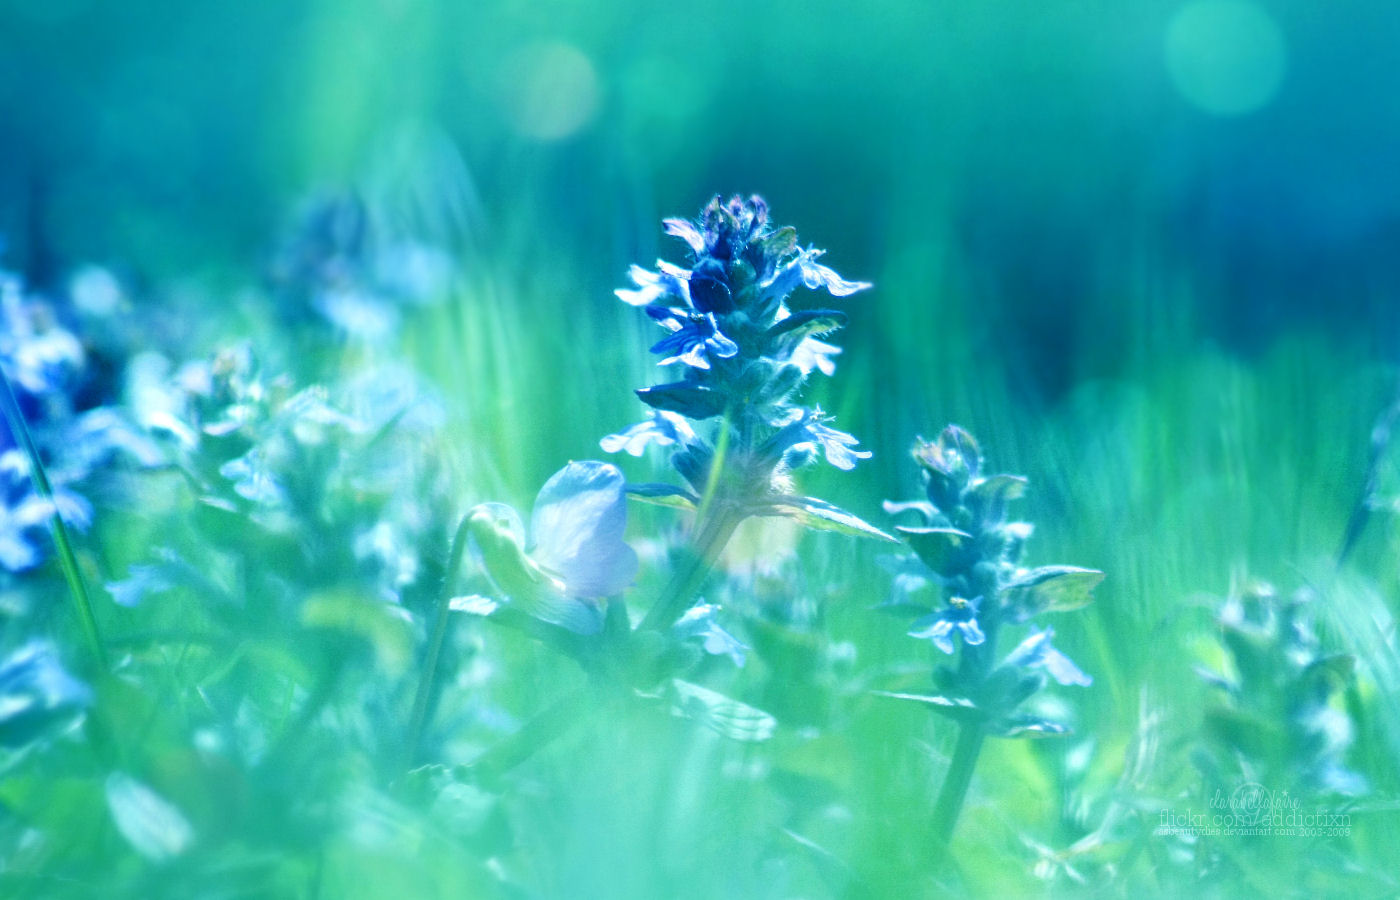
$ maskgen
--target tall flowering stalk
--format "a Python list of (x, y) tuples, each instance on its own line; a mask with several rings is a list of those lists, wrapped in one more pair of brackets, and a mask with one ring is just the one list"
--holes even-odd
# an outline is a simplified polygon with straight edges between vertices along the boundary
[[(670, 460), (686, 486), (634, 485), (632, 494), (697, 510), (690, 555), (642, 622), (645, 628), (666, 629), (679, 619), (734, 529), (749, 516), (787, 516), (814, 527), (884, 538), (883, 534), (850, 514), (820, 500), (794, 494), (789, 473), (821, 456), (837, 468), (850, 469), (870, 452), (856, 450), (857, 439), (834, 428), (820, 408), (800, 405), (795, 398), (812, 373), (832, 374), (838, 348), (820, 339), (843, 326), (847, 316), (829, 308), (791, 310), (786, 300), (799, 286), (843, 297), (871, 287), (866, 283), (845, 280), (818, 261), (823, 251), (800, 247), (793, 227), (773, 228), (766, 203), (760, 197), (721, 199), (717, 196), (703, 209), (698, 220), (666, 219), (665, 230), (689, 245), (689, 269), (660, 260), (656, 272), (634, 265), (630, 273), (636, 287), (615, 292), (625, 302), (640, 308), (668, 334), (651, 348), (663, 366), (682, 365), (681, 378), (636, 391), (652, 411), (648, 420), (602, 440), (603, 450), (640, 455), (649, 444), (675, 447)], [(704, 435), (696, 427), (709, 423)]]
[(1255, 584), (1225, 602), (1218, 615), (1219, 638), (1228, 666), (1222, 675), (1201, 668), (1198, 673), (1221, 693), (1206, 712), (1204, 752), (1196, 758), (1219, 783), (1262, 782), (1271, 789), (1318, 794), (1358, 795), (1368, 790), (1365, 779), (1345, 766), (1343, 758), (1354, 737), (1354, 724), (1339, 697), (1353, 677), (1355, 659), (1347, 654), (1325, 654), (1312, 624), (1310, 592), (1303, 590), (1288, 599), (1280, 598), (1269, 584)]
[(1007, 504), (1025, 493), (1026, 478), (1005, 474), (984, 475), (981, 449), (970, 434), (951, 424), (932, 442), (919, 441), (913, 450), (926, 487), (926, 500), (885, 504), (889, 514), (916, 513), (922, 524), (898, 528), (918, 557), (896, 560), (894, 609), (917, 614), (908, 635), (931, 642), (942, 654), (958, 655), (957, 666), (939, 665), (933, 673), (937, 694), (895, 693), (887, 696), (923, 703), (955, 720), (961, 727), (953, 758), (934, 808), (935, 835), (941, 845), (951, 838), (985, 738), (1059, 735), (1069, 732), (1066, 726), (1017, 709), (1052, 678), (1062, 685), (1088, 686), (1092, 679), (1052, 645), (1053, 629), (1031, 627), (1021, 642), (998, 662), (998, 646), (1005, 629), (1027, 624), (1043, 613), (1077, 608), (1089, 603), (1091, 590), (1104, 578), (1100, 571), (1068, 566), (1021, 567), (1020, 562), (1032, 525), (1008, 519)]
[[(820, 409), (797, 404), (796, 397), (810, 374), (832, 374), (838, 348), (819, 339), (845, 324), (845, 314), (831, 309), (793, 310), (785, 302), (797, 288), (822, 289), (839, 298), (870, 287), (867, 283), (847, 281), (817, 261), (822, 251), (800, 247), (793, 228), (772, 228), (764, 200), (713, 198), (696, 221), (667, 219), (664, 228), (691, 248), (689, 269), (660, 260), (657, 272), (633, 266), (635, 288), (616, 291), (622, 300), (641, 309), (667, 333), (651, 350), (661, 356), (660, 366), (682, 366), (680, 379), (636, 391), (652, 411), (647, 420), (601, 440), (603, 450), (640, 456), (650, 444), (674, 448), (670, 460), (684, 484), (627, 484), (618, 467), (595, 461), (569, 463), (541, 489), (528, 530), (513, 509), (486, 503), (469, 512), (462, 531), (490, 580), (490, 594), (447, 599), (452, 608), (488, 617), (531, 635), (574, 658), (599, 680), (631, 686), (642, 697), (668, 700), (671, 708), (738, 740), (762, 740), (772, 734), (774, 719), (763, 712), (677, 677), (695, 662), (695, 649), (741, 661), (743, 646), (715, 622), (716, 606), (691, 604), (735, 528), (749, 516), (786, 516), (818, 528), (892, 540), (881, 531), (827, 502), (794, 493), (790, 473), (820, 456), (842, 470), (869, 456), (851, 435), (834, 429)], [(623, 539), (627, 495), (695, 512), (689, 547), (640, 624), (634, 625), (621, 596), (635, 576), (639, 560)], [(497, 775), (569, 726), (584, 704), (568, 697), (473, 764), (481, 776)]]

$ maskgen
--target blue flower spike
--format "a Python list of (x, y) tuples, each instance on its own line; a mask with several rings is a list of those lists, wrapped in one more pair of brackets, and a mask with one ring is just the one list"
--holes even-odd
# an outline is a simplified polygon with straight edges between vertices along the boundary
[[(854, 516), (813, 498), (790, 495), (789, 472), (820, 459), (847, 471), (871, 453), (857, 449), (858, 439), (832, 427), (820, 408), (801, 405), (797, 399), (808, 377), (833, 374), (840, 348), (822, 339), (846, 324), (846, 314), (832, 309), (789, 308), (789, 297), (800, 288), (843, 298), (872, 287), (868, 282), (847, 280), (817, 261), (824, 251), (800, 247), (794, 228), (772, 226), (767, 205), (760, 197), (713, 197), (696, 220), (664, 219), (665, 233), (683, 242), (690, 255), (688, 268), (661, 260), (654, 271), (633, 265), (629, 273), (636, 288), (617, 290), (620, 300), (640, 308), (668, 334), (651, 347), (662, 367), (679, 366), (679, 380), (638, 390), (638, 397), (652, 409), (651, 420), (602, 439), (603, 450), (640, 455), (648, 445), (672, 447), (671, 463), (688, 484), (683, 490), (687, 495), (711, 498), (713, 507), (736, 522), (750, 516), (787, 516), (814, 528), (889, 540), (889, 536)], [(685, 420), (714, 423), (703, 437)]]
[[(1070, 733), (1069, 726), (1017, 710), (1047, 683), (1047, 674), (1061, 685), (1089, 686), (1093, 679), (1051, 644), (1053, 628), (1033, 629), (999, 664), (994, 656), (1002, 628), (1018, 626), (1044, 613), (1075, 609), (1087, 603), (1103, 572), (1071, 566), (1020, 567), (1020, 559), (1032, 527), (1027, 523), (1008, 520), (1007, 505), (1025, 492), (1026, 479), (1011, 474), (984, 475), (983, 452), (971, 433), (949, 424), (934, 441), (917, 440), (913, 452), (923, 479), (924, 497), (911, 502), (885, 502), (889, 515), (916, 514), (920, 524), (899, 527), (914, 554), (885, 563), (894, 576), (892, 602), (884, 605), (892, 611), (912, 608), (927, 610), (907, 632), (912, 637), (931, 641), (943, 654), (958, 656), (956, 665), (936, 665), (933, 675), (938, 694), (879, 692), (895, 699), (917, 702), (958, 722), (959, 737), (933, 812), (936, 839), (945, 844), (952, 838), (985, 737), (1022, 738), (1052, 737)], [(930, 592), (946, 598), (932, 610), (916, 601)], [(961, 635), (961, 648), (955, 647), (954, 635)]]

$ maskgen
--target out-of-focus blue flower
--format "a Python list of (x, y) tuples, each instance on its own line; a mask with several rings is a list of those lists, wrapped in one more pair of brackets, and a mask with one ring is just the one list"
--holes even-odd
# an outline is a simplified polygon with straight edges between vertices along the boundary
[(652, 410), (650, 418), (623, 431), (603, 438), (600, 443), (602, 449), (609, 453), (624, 451), (635, 457), (640, 457), (647, 447), (652, 444), (664, 447), (678, 444), (683, 445), (696, 441), (696, 435), (688, 422), (678, 414), (662, 410)]
[(917, 639), (927, 639), (946, 654), (954, 654), (953, 633), (959, 633), (966, 644), (973, 646), (982, 644), (986, 638), (978, 624), (976, 617), (981, 598), (966, 599), (951, 596), (946, 607), (914, 622), (908, 634)]
[(691, 608), (677, 621), (672, 630), (678, 636), (684, 638), (701, 638), (706, 653), (717, 656), (728, 656), (737, 667), (744, 668), (748, 647), (719, 625), (717, 618), (720, 608), (717, 604), (702, 603)]
[(345, 192), (315, 198), (306, 205), (275, 259), (270, 275), (282, 296), (281, 310), (294, 313), (309, 307), (347, 336), (367, 343), (381, 343), (397, 333), (406, 308), (437, 303), (447, 296), (458, 273), (457, 263), (446, 248), (426, 239), (394, 233), (382, 215), (355, 192)]
[(872, 452), (853, 450), (858, 440), (849, 434), (830, 427), (824, 423), (831, 421), (833, 417), (825, 416), (819, 406), (809, 410), (798, 409), (793, 411), (782, 424), (784, 428), (772, 440), (776, 448), (785, 451), (795, 450), (813, 452), (819, 449), (831, 465), (844, 470), (852, 470), (858, 460), (871, 458)]
[(46, 641), (33, 641), (21, 647), (0, 663), (0, 744), (14, 749), (33, 740), (52, 724), (69, 717), (92, 701), (90, 689), (67, 673), (60, 663), (53, 645)]
[(0, 273), (0, 361), (8, 378), (19, 392), (36, 397), (70, 386), (84, 364), (85, 358), (81, 342), (70, 332), (59, 324), (49, 306), (25, 297), (19, 279), (7, 273)]
[(1005, 665), (1027, 668), (1043, 668), (1061, 685), (1089, 686), (1093, 679), (1081, 670), (1066, 656), (1052, 646), (1053, 628), (1048, 627), (1043, 630), (1032, 629), (1031, 634), (1018, 645), (1004, 660)]
[(586, 634), (599, 632), (603, 622), (597, 600), (618, 594), (634, 581), (638, 565), (637, 555), (623, 539), (626, 521), (625, 480), (618, 468), (598, 461), (572, 462), (551, 477), (537, 496), (528, 536), (514, 510), (500, 504), (482, 504), (469, 513), (468, 526), (488, 573), (507, 597), (531, 616)]
[(83, 496), (56, 484), (52, 501), (41, 496), (34, 489), (29, 474), (28, 460), (20, 451), (12, 449), (0, 453), (0, 567), (16, 572), (25, 571), (41, 563), (47, 550), (45, 530), (56, 508), (66, 524), (82, 531), (90, 527), (93, 513), (91, 505)]

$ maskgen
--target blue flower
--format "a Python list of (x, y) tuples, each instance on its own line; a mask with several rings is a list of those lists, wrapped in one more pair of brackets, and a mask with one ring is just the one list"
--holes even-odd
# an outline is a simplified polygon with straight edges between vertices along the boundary
[(92, 699), (90, 689), (67, 673), (60, 664), (54, 646), (46, 641), (33, 641), (20, 648), (0, 663), (0, 745), (15, 748), (32, 741), (48, 726), (88, 705)]
[(935, 646), (947, 654), (954, 653), (953, 632), (961, 634), (965, 644), (975, 646), (982, 644), (986, 640), (976, 618), (982, 598), (965, 599), (958, 597), (950, 597), (947, 607), (914, 622), (908, 634), (914, 638), (931, 640)]
[(811, 290), (826, 289), (833, 297), (847, 296), (872, 287), (869, 282), (846, 281), (833, 270), (814, 261), (826, 251), (810, 248), (799, 251), (794, 259), (776, 272), (763, 287), (763, 292), (769, 296), (785, 297), (800, 284)]
[(686, 420), (678, 414), (662, 410), (652, 410), (649, 418), (618, 433), (604, 437), (599, 443), (604, 452), (615, 453), (623, 450), (635, 457), (640, 457), (647, 447), (652, 443), (663, 447), (678, 444), (682, 446), (697, 441), (695, 433)]
[(1032, 633), (1005, 658), (1004, 665), (1028, 668), (1042, 667), (1061, 685), (1089, 686), (1093, 679), (1081, 670), (1066, 656), (1051, 645), (1050, 641), (1053, 636), (1053, 628), (1048, 627), (1041, 631), (1032, 629)]
[(81, 342), (70, 332), (58, 324), (52, 311), (44, 304), (26, 300), (19, 279), (5, 273), (0, 273), (0, 365), (20, 393), (37, 397), (59, 390), (70, 383), (84, 364), (85, 356)]
[(683, 638), (698, 637), (702, 639), (705, 652), (717, 656), (728, 656), (738, 668), (743, 668), (746, 661), (746, 652), (749, 648), (718, 624), (717, 618), (720, 608), (717, 604), (701, 603), (688, 610), (673, 626), (673, 632)]
[(668, 356), (657, 364), (666, 365), (679, 361), (699, 369), (711, 368), (707, 357), (711, 354), (720, 358), (729, 358), (738, 354), (738, 346), (720, 332), (713, 315), (683, 315), (674, 310), (662, 307), (648, 306), (646, 312), (672, 333), (651, 348), (652, 352)]
[(484, 504), (473, 509), (467, 522), (487, 570), (504, 594), (532, 616), (580, 633), (597, 633), (603, 624), (596, 600), (621, 593), (634, 580), (638, 566), (637, 554), (623, 540), (626, 521), (625, 478), (615, 466), (595, 461), (571, 462), (552, 477), (537, 495), (528, 536), (514, 510), (500, 504)]
[(638, 288), (634, 290), (618, 289), (614, 293), (622, 300), (632, 306), (647, 306), (664, 297), (671, 297), (681, 300), (684, 306), (690, 307), (689, 272), (663, 260), (657, 260), (659, 272), (651, 272), (635, 264), (630, 267), (629, 275)]
[(57, 485), (51, 502), (33, 490), (27, 458), (18, 450), (11, 449), (0, 453), (0, 568), (17, 572), (32, 568), (42, 562), (45, 546), (41, 536), (56, 509), (68, 525), (83, 531), (91, 525), (93, 508), (84, 497)]
[(814, 453), (819, 448), (831, 465), (844, 470), (852, 470), (859, 459), (868, 459), (872, 455), (870, 451), (859, 451), (852, 449), (859, 441), (850, 434), (837, 430), (826, 425), (833, 418), (825, 415), (818, 406), (810, 410), (796, 408), (777, 424), (783, 426), (770, 442), (770, 451), (791, 453), (792, 451)]
[(800, 342), (792, 352), (789, 362), (799, 368), (805, 376), (815, 370), (829, 376), (835, 373), (835, 363), (833, 357), (843, 352), (841, 348), (809, 336)]

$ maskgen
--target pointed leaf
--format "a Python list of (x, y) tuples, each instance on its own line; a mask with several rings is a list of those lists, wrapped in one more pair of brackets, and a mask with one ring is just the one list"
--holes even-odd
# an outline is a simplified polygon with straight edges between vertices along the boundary
[(809, 336), (821, 336), (843, 327), (848, 322), (848, 315), (837, 310), (817, 309), (797, 311), (768, 329), (767, 336), (771, 341), (787, 336), (794, 344), (800, 339)]
[(686, 510), (695, 510), (699, 504), (699, 498), (689, 491), (681, 487), (659, 483), (627, 484), (626, 492), (630, 497), (639, 501), (651, 504)]
[(899, 692), (879, 691), (873, 691), (874, 694), (894, 699), (906, 700), (942, 708), (974, 711), (978, 709), (978, 705), (970, 698), (945, 695), (929, 695)]
[(725, 397), (719, 391), (700, 385), (687, 382), (676, 382), (637, 390), (638, 397), (645, 403), (654, 408), (673, 412), (698, 420), (720, 415), (725, 409)]
[(897, 539), (868, 523), (851, 513), (819, 499), (810, 497), (785, 496), (772, 500), (772, 505), (758, 511), (756, 515), (774, 515), (790, 518), (811, 529), (831, 531), (854, 536), (870, 538), (898, 544)]
[(966, 565), (967, 552), (973, 535), (953, 528), (899, 527), (898, 529), (923, 562), (936, 572), (945, 576), (956, 574)]
[(1080, 608), (1092, 602), (1091, 591), (1104, 579), (1104, 573), (1098, 570), (1069, 566), (1044, 566), (1025, 572), (1014, 579), (1006, 588), (1010, 601), (1021, 609), (1023, 618), (1045, 611), (1065, 611)]
[(983, 515), (999, 521), (1005, 516), (1005, 503), (1023, 497), (1028, 481), (1022, 476), (1000, 474), (979, 480), (968, 489), (967, 496), (974, 501), (974, 506), (981, 509)]
[(947, 694), (923, 694), (881, 691), (873, 691), (875, 695), (921, 704), (940, 714), (960, 723), (978, 722), (986, 718), (987, 713), (973, 700), (966, 697)]

